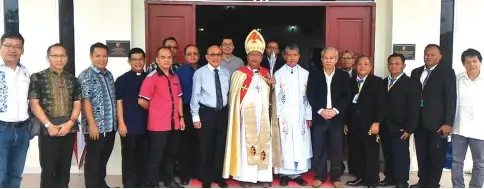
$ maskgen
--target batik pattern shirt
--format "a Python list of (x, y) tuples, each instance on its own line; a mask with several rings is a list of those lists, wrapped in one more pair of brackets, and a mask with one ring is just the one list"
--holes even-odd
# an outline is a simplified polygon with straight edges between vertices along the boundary
[[(60, 73), (55, 72), (49, 68), (40, 72), (33, 74), (30, 79), (29, 91), (28, 95), (28, 99), (38, 99), (41, 107), (48, 118), (51, 119), (59, 117), (65, 117), (70, 118), (73, 110), (73, 106), (75, 101), (81, 100), (81, 91), (80, 86), (75, 76), (65, 71)], [(78, 125), (74, 124), (72, 131), (78, 131)]]
[[(116, 106), (116, 102), (115, 89), (114, 79), (110, 71), (106, 70), (103, 72), (93, 66), (90, 66), (79, 75), (79, 82), (81, 86), (81, 95), (83, 100), (89, 100), (91, 103), (95, 121), (100, 133), (112, 132), (117, 130)], [(89, 134), (88, 128), (89, 126), (86, 118), (83, 113), (81, 122), (82, 130), (84, 134)]]

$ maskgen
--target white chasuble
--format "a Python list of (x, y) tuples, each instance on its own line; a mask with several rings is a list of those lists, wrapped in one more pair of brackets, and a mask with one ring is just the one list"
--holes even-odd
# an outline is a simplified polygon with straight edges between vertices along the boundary
[(298, 65), (291, 68), (287, 65), (285, 65), (275, 73), (275, 78), (276, 82), (275, 89), (275, 94), (277, 101), (277, 116), (279, 125), (281, 142), (281, 151), (283, 168), (279, 169), (280, 173), (286, 175), (290, 175), (301, 174), (308, 171), (311, 167), (310, 160), (312, 157), (312, 148), (310, 128), (307, 124), (307, 120), (312, 120), (312, 110), (306, 96), (306, 89), (309, 72)]
[[(234, 176), (233, 179), (243, 182), (250, 182), (254, 183), (261, 182), (273, 182), (272, 163), (272, 153), (268, 153), (267, 157), (269, 162), (267, 169), (260, 169), (258, 165), (248, 165), (248, 156), (246, 148), (246, 127), (245, 122), (246, 116), (243, 110), (251, 105), (255, 105), (256, 125), (258, 134), (260, 133), (262, 116), (262, 106), (263, 102), (270, 99), (264, 99), (264, 94), (271, 90), (259, 74), (254, 74), (251, 82), (249, 86), (246, 94), (241, 103), (241, 127), (239, 147), (241, 156), (240, 155), (241, 161), (238, 170), (240, 170), (240, 176)], [(272, 145), (270, 145), (270, 151), (272, 151)]]

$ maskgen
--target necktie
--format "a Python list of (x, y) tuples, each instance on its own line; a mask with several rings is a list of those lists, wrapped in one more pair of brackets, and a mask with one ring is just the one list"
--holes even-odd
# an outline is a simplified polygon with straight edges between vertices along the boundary
[(422, 87), (423, 88), (424, 88), (431, 74), (432, 70), (428, 69), (426, 69), (427, 73), (428, 73), (426, 77), (423, 82)]
[(361, 87), (363, 86), (361, 86), (364, 80), (360, 79), (357, 79), (358, 87), (358, 91), (359, 89), (358, 93), (361, 91)]
[(390, 89), (394, 84), (394, 83), (396, 80), (396, 78), (390, 78), (390, 84), (389, 82), (388, 90), (390, 90)]
[(217, 109), (221, 109), (223, 105), (223, 100), (222, 96), (221, 85), (219, 76), (218, 72), (220, 71), (218, 69), (214, 69), (215, 77), (216, 94), (216, 99), (217, 97), (216, 103), (216, 107)]

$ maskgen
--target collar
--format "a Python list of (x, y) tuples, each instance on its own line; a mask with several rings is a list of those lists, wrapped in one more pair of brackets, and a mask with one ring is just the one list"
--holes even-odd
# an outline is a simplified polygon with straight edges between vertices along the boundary
[[(3, 64), (0, 64), (0, 66), (7, 67), (7, 65), (2, 59)], [(18, 61), (17, 66), (23, 68), (24, 66), (19, 62)]]
[(404, 73), (403, 71), (402, 73), (400, 73), (397, 77), (393, 78), (390, 76), (388, 76), (388, 81), (391, 81), (391, 79), (395, 79), (396, 82)]
[(260, 67), (256, 69), (251, 69), (247, 64), (247, 68), (254, 73), (260, 73)]
[(63, 71), (59, 72), (55, 72), (52, 68), (49, 67), (48, 69), (51, 74), (57, 75), (61, 75), (65, 72)]
[(463, 76), (464, 78), (470, 81), (475, 81), (480, 79), (484, 79), (484, 76), (482, 72), (481, 71), (475, 80), (471, 80), (469, 76), (468, 75), (467, 71), (462, 72), (464, 73)]
[(212, 72), (216, 69), (218, 69), (220, 71), (221, 66), (219, 65), (217, 68), (213, 67), (209, 62), (207, 65), (210, 71)]
[(324, 69), (323, 67), (323, 71), (326, 77), (333, 77), (336, 71), (336, 68), (333, 68), (333, 73), (332, 71), (331, 75), (328, 75)]
[(143, 72), (136, 72), (132, 70), (128, 71), (134, 75), (140, 76), (144, 74), (146, 73), (142, 71)]
[(358, 75), (356, 78), (357, 83), (359, 81), (363, 81), (364, 82), (368, 76), (367, 74), (364, 78), (360, 79)]
[[(164, 76), (162, 75), (168, 76), (168, 75), (165, 75), (163, 71), (158, 67), (157, 66), (156, 71), (159, 76)], [(169, 70), (169, 76), (175, 75), (173, 74), (175, 74), (170, 68)]]
[(99, 73), (106, 74), (109, 72), (107, 69), (106, 67), (104, 73), (103, 73), (97, 68), (93, 65), (90, 66), (90, 67), (95, 73)]
[(424, 64), (424, 70), (428, 70), (432, 71), (440, 64), (437, 64), (433, 66), (429, 68), (427, 68)]
[(230, 62), (236, 58), (237, 58), (233, 53), (231, 57), (229, 60), (227, 60), (222, 57), (222, 61), (229, 62)]

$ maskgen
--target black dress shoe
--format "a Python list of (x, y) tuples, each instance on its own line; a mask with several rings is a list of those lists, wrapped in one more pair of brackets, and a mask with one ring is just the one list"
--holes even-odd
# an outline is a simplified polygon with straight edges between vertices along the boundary
[(180, 179), (180, 183), (182, 186), (186, 186), (190, 184), (190, 179)]
[(396, 182), (393, 182), (385, 179), (379, 182), (379, 186), (385, 186), (383, 187), (387, 186), (391, 186), (396, 185)]
[(228, 188), (228, 184), (224, 181), (221, 181), (217, 182), (217, 183), (220, 189), (221, 188)]
[(281, 176), (280, 179), (280, 186), (284, 186), (282, 187), (288, 186), (288, 184), (290, 180), (290, 178), (286, 176)]
[(378, 185), (376, 184), (371, 184), (367, 185), (367, 188), (377, 188)]
[(297, 183), (298, 185), (303, 186), (307, 186), (308, 184), (309, 183), (300, 176), (297, 177), (291, 180)]
[(202, 185), (202, 188), (211, 188), (211, 183), (210, 182), (206, 183), (208, 182), (204, 182)]
[(179, 184), (179, 183), (175, 181), (171, 181), (170, 183), (164, 185), (165, 188), (185, 188)]
[(417, 183), (413, 185), (410, 185), (410, 188), (424, 188), (424, 186), (422, 184), (418, 183)]
[(363, 186), (363, 180), (362, 178), (358, 178), (352, 181), (348, 181), (347, 180), (346, 185), (351, 186)]
[(405, 184), (398, 184), (394, 187), (397, 188), (408, 188), (409, 187), (408, 183), (403, 183)]

